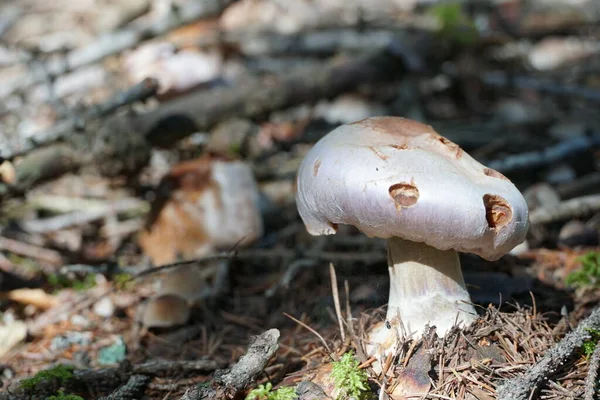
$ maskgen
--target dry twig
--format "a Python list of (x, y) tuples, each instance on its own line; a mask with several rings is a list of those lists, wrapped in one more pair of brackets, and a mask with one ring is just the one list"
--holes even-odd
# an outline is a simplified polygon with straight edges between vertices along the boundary
[(180, 400), (193, 400), (208, 399), (221, 400), (235, 397), (241, 391), (248, 387), (264, 369), (270, 359), (275, 353), (278, 348), (278, 341), (280, 334), (277, 329), (271, 329), (254, 338), (250, 345), (246, 354), (229, 370), (220, 370), (215, 372), (212, 384), (208, 386), (204, 385), (198, 386), (187, 390)]
[(515, 378), (510, 379), (497, 388), (498, 400), (526, 400), (530, 398), (531, 394), (537, 390), (543, 382), (547, 380), (557, 369), (563, 363), (579, 348), (583, 345), (584, 341), (591, 339), (590, 329), (600, 329), (600, 307), (595, 309), (590, 316), (583, 320), (575, 330), (569, 333), (555, 346), (546, 352), (545, 356), (524, 374)]
[(600, 210), (600, 195), (597, 194), (593, 195), (583, 196), (564, 201), (557, 205), (551, 208), (537, 208), (530, 213), (530, 222), (533, 224), (544, 224), (562, 221), (574, 218), (580, 218), (594, 213)]
[(145, 388), (150, 380), (149, 376), (139, 375), (132, 375), (129, 379), (124, 385), (120, 387), (114, 392), (108, 396), (99, 398), (99, 400), (132, 400), (139, 399), (143, 393)]
[(11, 159), (17, 156), (25, 154), (40, 146), (50, 144), (61, 139), (77, 130), (81, 130), (85, 128), (86, 124), (94, 120), (111, 115), (121, 107), (140, 101), (145, 100), (155, 95), (158, 89), (158, 82), (156, 79), (148, 78), (122, 92), (116, 94), (111, 98), (104, 102), (90, 107), (82, 113), (77, 113), (73, 118), (61, 121), (48, 130), (35, 135), (35, 140), (29, 139), (21, 143), (13, 143), (11, 147), (7, 149), (3, 149), (0, 154), (4, 159)]
[(28, 75), (14, 82), (9, 94), (28, 88), (36, 84), (41, 83), (87, 65), (100, 61), (107, 57), (121, 52), (137, 45), (141, 42), (167, 33), (172, 30), (200, 19), (218, 15), (232, 0), (190, 0), (173, 8), (159, 20), (145, 19), (132, 24), (122, 30), (98, 37), (95, 41), (84, 47), (68, 53), (62, 62), (54, 63), (48, 63), (37, 71), (41, 73)]
[(341, 338), (344, 343), (346, 342), (345, 337), (345, 331), (343, 323), (344, 319), (342, 315), (339, 294), (337, 278), (335, 268), (331, 262), (330, 265), (330, 274), (332, 289), (332, 294), (334, 302), (336, 315), (338, 321)]
[(567, 139), (553, 146), (547, 148), (542, 151), (527, 152), (505, 157), (499, 160), (488, 161), (486, 165), (491, 168), (505, 173), (509, 173), (518, 170), (544, 167), (552, 165), (567, 158), (576, 156), (582, 153), (590, 150), (600, 145), (600, 134), (588, 137), (584, 136)]
[(598, 383), (598, 370), (600, 366), (600, 344), (596, 342), (596, 346), (592, 355), (589, 361), (588, 373), (586, 377), (585, 386), (585, 393), (584, 400), (594, 400)]

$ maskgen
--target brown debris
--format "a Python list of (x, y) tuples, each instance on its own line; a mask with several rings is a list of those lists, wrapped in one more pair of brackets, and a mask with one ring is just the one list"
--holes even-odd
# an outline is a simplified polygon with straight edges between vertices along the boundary
[(427, 394), (431, 387), (431, 382), (429, 376), (429, 372), (431, 368), (431, 354), (421, 346), (410, 358), (406, 367), (399, 366), (395, 375), (395, 379), (397, 383), (390, 395), (393, 400), (408, 400), (421, 398)]

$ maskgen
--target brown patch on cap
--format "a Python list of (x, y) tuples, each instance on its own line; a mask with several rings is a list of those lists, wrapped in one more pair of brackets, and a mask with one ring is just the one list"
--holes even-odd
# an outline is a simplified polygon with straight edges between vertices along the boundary
[(386, 160), (390, 157), (384, 154), (383, 154), (374, 147), (370, 146), (368, 148), (378, 157), (384, 161), (388, 161)]
[[(392, 136), (399, 139), (397, 144), (390, 144), (389, 146), (401, 150), (405, 150), (415, 146), (411, 144), (413, 138), (420, 136), (428, 137), (433, 143), (430, 145), (422, 143), (419, 147), (429, 151), (436, 151), (448, 158), (453, 159), (460, 159), (463, 154), (463, 150), (456, 144), (450, 140), (440, 135), (434, 130), (432, 126), (416, 121), (400, 117), (371, 117), (355, 122), (349, 125), (359, 125), (367, 129), (383, 134)], [(438, 144), (442, 145), (441, 150)]]
[(388, 146), (393, 148), (397, 150), (406, 150), (410, 147), (405, 143), (401, 145), (398, 145), (392, 144), (388, 145)]
[(500, 229), (510, 223), (512, 219), (512, 209), (507, 201), (502, 196), (487, 194), (483, 198), (483, 202), (486, 209), (486, 219), (489, 227), (493, 229)]
[(501, 173), (493, 169), (485, 167), (483, 173), (484, 171), (484, 174), (491, 177), (500, 179), (505, 180), (510, 182), (510, 180)]
[(419, 191), (417, 187), (413, 184), (403, 183), (399, 183), (393, 185), (389, 187), (389, 193), (391, 197), (394, 201), (398, 209), (411, 207), (418, 202), (419, 196)]
[(462, 157), (463, 151), (458, 145), (448, 139), (444, 137), (439, 135), (436, 132), (435, 136), (436, 135), (435, 139), (437, 140), (445, 146), (452, 152), (454, 153), (457, 159), (459, 159)]
[(315, 178), (318, 174), (318, 172), (322, 162), (321, 161), (319, 158), (314, 164), (313, 169), (313, 175)]

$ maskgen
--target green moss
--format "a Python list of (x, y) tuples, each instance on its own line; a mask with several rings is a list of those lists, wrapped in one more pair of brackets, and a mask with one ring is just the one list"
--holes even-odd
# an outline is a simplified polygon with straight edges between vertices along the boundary
[(344, 399), (348, 397), (353, 397), (359, 400), (363, 400), (367, 399), (369, 395), (368, 378), (366, 371), (358, 368), (360, 364), (354, 357), (353, 352), (348, 352), (343, 355), (338, 362), (332, 362), (332, 371), (331, 376), (336, 387), (340, 392), (338, 399)]
[(581, 264), (582, 264), (581, 268), (570, 273), (565, 280), (566, 285), (573, 287), (587, 287), (596, 288), (600, 287), (600, 252), (592, 251), (580, 257)]
[(242, 150), (242, 148), (241, 143), (237, 142), (234, 142), (229, 145), (229, 152), (236, 155), (240, 155)]
[(48, 282), (56, 292), (61, 289), (70, 288), (79, 291), (90, 289), (96, 285), (96, 280), (94, 274), (87, 275), (82, 279), (71, 279), (63, 274), (50, 274), (47, 278)]
[(126, 290), (132, 288), (134, 283), (132, 279), (133, 278), (131, 274), (127, 273), (118, 273), (113, 276), (113, 279), (119, 289)]
[(21, 380), (20, 387), (27, 390), (34, 390), (39, 383), (55, 381), (61, 385), (65, 384), (67, 381), (73, 377), (73, 368), (71, 367), (60, 364), (52, 368), (38, 372), (35, 376)]
[(478, 36), (478, 32), (473, 22), (470, 18), (463, 10), (461, 3), (458, 2), (454, 3), (444, 3), (433, 6), (427, 11), (438, 20), (440, 28), (437, 34), (445, 40), (461, 45), (469, 45), (475, 42)]
[(70, 394), (64, 394), (64, 392), (60, 391), (59, 391), (57, 395), (51, 396), (46, 399), (49, 400), (85, 400), (81, 397), (76, 395)]
[(296, 399), (297, 395), (294, 387), (283, 387), (276, 390), (272, 392), (273, 385), (269, 382), (264, 385), (259, 385), (258, 388), (254, 389), (246, 396), (245, 400), (292, 400)]
[(590, 339), (585, 341), (582, 346), (582, 351), (585, 358), (588, 359), (594, 352), (597, 344), (600, 340), (600, 331), (598, 330), (588, 328), (588, 329), (585, 330), (590, 333), (591, 337)]

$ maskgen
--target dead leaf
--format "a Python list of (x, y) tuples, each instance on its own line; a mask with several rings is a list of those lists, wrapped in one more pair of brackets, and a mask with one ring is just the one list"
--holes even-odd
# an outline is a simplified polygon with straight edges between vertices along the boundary
[(390, 396), (392, 400), (400, 400), (419, 399), (429, 392), (431, 385), (429, 377), (429, 372), (431, 369), (431, 356), (425, 348), (421, 347), (410, 359), (407, 366), (398, 373), (397, 380), (398, 384), (393, 390)]
[(27, 335), (27, 328), (25, 323), (21, 321), (14, 321), (6, 325), (0, 325), (0, 358), (6, 354), (13, 348), (25, 339)]
[(5, 162), (0, 163), (0, 182), (7, 184), (12, 184), (15, 182), (16, 176), (15, 168), (11, 162), (7, 160), (3, 161)]
[(9, 300), (24, 304), (32, 305), (41, 309), (49, 309), (56, 306), (60, 303), (56, 297), (45, 292), (41, 289), (34, 289), (24, 288), (10, 291), (0, 296)]

